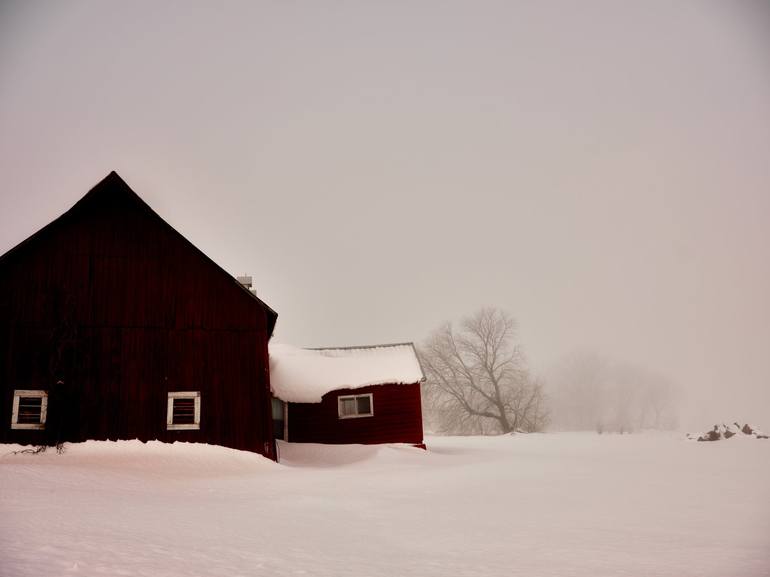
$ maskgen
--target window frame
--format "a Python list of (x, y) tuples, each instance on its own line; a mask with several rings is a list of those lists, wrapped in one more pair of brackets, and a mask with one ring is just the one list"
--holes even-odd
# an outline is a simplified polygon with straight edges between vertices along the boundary
[[(177, 391), (173, 392), (168, 392), (167, 409), (167, 430), (200, 430), (200, 418), (201, 396), (200, 391)], [(194, 423), (173, 423), (173, 415), (174, 401), (179, 398), (190, 399), (194, 399)]]
[[(374, 410), (373, 393), (365, 393), (363, 394), (343, 395), (337, 396), (338, 404), (338, 419), (349, 419), (373, 417), (374, 415)], [(370, 412), (365, 414), (359, 414), (359, 413), (348, 415), (342, 415), (342, 400), (355, 399), (356, 401), (356, 411), (358, 411), (358, 405), (357, 398), (368, 397), (369, 401)]]
[[(14, 394), (12, 406), (11, 429), (20, 430), (44, 430), (47, 417), (48, 393), (46, 390), (14, 390)], [(40, 423), (18, 423), (20, 399), (24, 397), (33, 398), (41, 398)]]

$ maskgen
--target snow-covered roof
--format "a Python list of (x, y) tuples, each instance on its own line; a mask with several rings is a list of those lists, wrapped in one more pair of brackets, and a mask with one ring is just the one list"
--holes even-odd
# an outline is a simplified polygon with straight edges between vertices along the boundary
[(392, 384), (413, 384), (425, 379), (412, 343), (336, 348), (305, 349), (279, 343), (269, 343), (270, 365), (270, 378), (273, 394), (284, 401), (308, 403), (321, 402), (323, 395), (337, 389), (355, 389), (373, 385)]

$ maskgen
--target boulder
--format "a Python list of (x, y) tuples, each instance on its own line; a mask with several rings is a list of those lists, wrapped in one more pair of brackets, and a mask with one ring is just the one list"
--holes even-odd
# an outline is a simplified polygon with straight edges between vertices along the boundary
[(760, 431), (747, 423), (742, 426), (736, 422), (729, 425), (724, 424), (720, 425), (714, 425), (713, 429), (703, 434), (687, 434), (687, 438), (691, 440), (704, 441), (717, 441), (723, 439), (729, 439), (735, 436), (744, 437), (751, 437), (759, 439), (769, 439), (768, 435)]
[(747, 423), (746, 423), (741, 430), (745, 435), (753, 436), (758, 439), (768, 439), (768, 435)]
[(753, 430), (749, 424), (744, 424), (744, 425), (741, 430), (744, 434), (748, 435), (752, 435), (754, 431)]
[(716, 441), (721, 440), (722, 436), (719, 430), (719, 427), (715, 425), (713, 429), (697, 438), (698, 441)]

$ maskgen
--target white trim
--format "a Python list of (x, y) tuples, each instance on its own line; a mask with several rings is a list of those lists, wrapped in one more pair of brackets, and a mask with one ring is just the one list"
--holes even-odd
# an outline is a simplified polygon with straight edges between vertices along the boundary
[[(168, 392), (167, 409), (167, 430), (200, 430), (200, 414), (201, 396), (200, 391), (185, 391), (183, 392)], [(173, 424), (173, 405), (176, 398), (194, 399), (194, 423), (178, 424)]]
[[(373, 393), (365, 393), (367, 394), (349, 395), (343, 395), (338, 397), (338, 419), (344, 419), (374, 417), (374, 412)], [(369, 397), (370, 409), (370, 413), (363, 414), (343, 415), (341, 409), (342, 401), (349, 399), (357, 399), (362, 397)], [(358, 409), (358, 405), (356, 401), (356, 412)]]
[[(47, 414), (48, 392), (44, 390), (14, 390), (14, 395), (13, 399), (11, 425), (11, 429), (37, 430), (41, 430), (45, 429), (45, 425)], [(19, 402), (21, 397), (26, 397), (41, 398), (40, 423), (18, 423)]]

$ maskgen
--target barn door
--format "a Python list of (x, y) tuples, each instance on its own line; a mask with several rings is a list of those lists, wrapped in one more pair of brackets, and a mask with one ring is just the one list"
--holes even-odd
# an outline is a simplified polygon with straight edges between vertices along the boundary
[(276, 398), (272, 398), (272, 415), (274, 438), (277, 440), (287, 440), (288, 435), (287, 434), (287, 404)]

